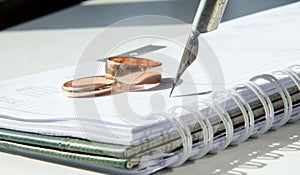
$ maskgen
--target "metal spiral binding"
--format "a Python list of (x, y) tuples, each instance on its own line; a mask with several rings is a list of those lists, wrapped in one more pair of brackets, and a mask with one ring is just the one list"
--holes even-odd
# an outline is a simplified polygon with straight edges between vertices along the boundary
[(205, 106), (209, 108), (203, 108), (206, 109), (210, 108), (212, 110), (216, 113), (221, 120), (224, 126), (226, 131), (225, 132), (226, 136), (225, 141), (223, 141), (220, 145), (216, 146), (214, 145), (214, 141), (213, 139), (213, 144), (209, 152), (211, 153), (215, 153), (220, 151), (224, 149), (231, 143), (233, 136), (233, 124), (229, 115), (226, 111), (222, 109), (219, 104), (210, 99), (206, 99), (200, 101), (193, 105), (198, 109), (204, 104)]
[[(264, 74), (256, 76), (250, 79), (250, 81), (236, 85), (229, 89), (213, 92), (208, 99), (204, 99), (193, 104), (182, 106), (176, 106), (169, 109), (168, 113), (164, 113), (163, 117), (170, 121), (174, 127), (178, 130), (180, 137), (181, 135), (183, 149), (181, 155), (176, 162), (171, 165), (171, 167), (179, 166), (189, 159), (190, 160), (198, 159), (209, 153), (207, 152), (214, 153), (223, 150), (230, 144), (235, 145), (240, 143), (252, 136), (258, 136), (266, 132), (271, 129), (279, 128), (288, 122), (292, 122), (300, 119), (300, 114), (293, 115), (293, 99), (288, 89), (282, 80), (282, 76), (286, 79), (290, 79), (289, 83), (293, 83), (300, 90), (300, 66), (296, 65), (279, 71), (275, 71), (270, 74)], [(203, 138), (200, 138), (198, 142), (193, 143), (193, 138), (188, 123), (185, 123), (177, 112), (179, 109), (184, 110), (192, 116), (196, 124), (197, 124), (201, 127)], [(239, 128), (235, 131), (234, 125), (225, 103), (229, 99), (236, 104), (236, 107), (240, 110), (242, 119), (244, 123), (243, 128)], [(264, 121), (255, 122), (255, 114), (248, 100), (245, 96), (245, 91), (252, 94), (251, 99), (255, 98), (260, 103), (264, 111)], [(283, 113), (281, 119), (277, 116), (275, 117), (274, 105), (271, 98), (272, 92), (278, 93), (281, 99), (283, 106)], [(216, 138), (215, 132), (219, 131), (217, 126), (221, 124), (225, 129), (225, 139)], [(228, 96), (222, 100), (224, 101), (217, 100), (222, 94)], [(198, 149), (198, 152), (193, 152), (194, 147)], [(216, 118), (222, 122), (220, 123), (216, 123)], [(211, 116), (212, 112), (217, 116)], [(239, 137), (234, 137), (239, 134)], [(207, 114), (209, 110), (211, 112)]]
[(279, 122), (275, 123), (273, 123), (271, 129), (275, 129), (280, 127), (284, 125), (289, 119), (291, 114), (292, 108), (292, 101), (290, 96), (286, 89), (279, 80), (272, 75), (268, 74), (262, 74), (264, 75), (260, 75), (253, 78), (250, 80), (255, 82), (257, 80), (262, 79), (266, 80), (272, 84), (274, 84), (276, 88), (282, 99), (284, 106), (284, 113), (282, 118)]
[(245, 82), (244, 85), (250, 89), (253, 93), (257, 95), (258, 98), (262, 104), (265, 112), (265, 125), (253, 134), (250, 136), (254, 136), (255, 137), (260, 135), (266, 132), (271, 128), (274, 118), (274, 110), (271, 101), (268, 96), (264, 93), (260, 87), (251, 81), (247, 82)]
[[(211, 97), (213, 99), (215, 99), (218, 95), (223, 94), (228, 95), (237, 105), (241, 111), (243, 115), (244, 121), (244, 132), (238, 139), (231, 142), (231, 145), (236, 145), (248, 139), (253, 130), (254, 124), (254, 120), (250, 120), (247, 110), (242, 101), (240, 98), (239, 94), (237, 92), (230, 89), (227, 89), (223, 91), (218, 91), (212, 92)], [(224, 107), (223, 110), (226, 110), (226, 106), (222, 106)]]
[(192, 143), (193, 141), (190, 129), (188, 127), (180, 118), (173, 114), (169, 113), (163, 113), (162, 116), (163, 117), (169, 121), (177, 130), (178, 131), (182, 141), (183, 150), (182, 148), (182, 154), (178, 160), (170, 165), (168, 166), (171, 167), (177, 167), (181, 165), (188, 160), (189, 156), (191, 155), (192, 149)]
[[(289, 67), (283, 70), (283, 72), (287, 73), (289, 76), (294, 82), (300, 91), (300, 78), (298, 74), (293, 70), (293, 67), (298, 67), (300, 69), (298, 65), (292, 65), (294, 66), (289, 66)], [(295, 116), (292, 116), (288, 122), (293, 122), (299, 119), (300, 119), (300, 114), (299, 114)]]
[(251, 108), (251, 107), (248, 102), (243, 96), (239, 94), (239, 89), (245, 85), (239, 84), (234, 86), (233, 85), (232, 90), (238, 98), (242, 103), (244, 106), (246, 108), (249, 122), (249, 135), (246, 137), (248, 138), (253, 134), (254, 130), (255, 123), (254, 114)]
[(190, 157), (189, 160), (193, 160), (198, 159), (206, 155), (210, 150), (212, 146), (213, 140), (213, 130), (212, 126), (207, 117), (204, 116), (200, 111), (196, 110), (189, 106), (175, 106), (170, 109), (169, 112), (174, 113), (175, 113), (176, 110), (180, 108), (189, 112), (193, 115), (192, 116), (195, 120), (201, 127), (203, 135), (203, 140), (200, 139), (198, 145), (196, 146), (200, 147), (199, 150), (196, 155)]

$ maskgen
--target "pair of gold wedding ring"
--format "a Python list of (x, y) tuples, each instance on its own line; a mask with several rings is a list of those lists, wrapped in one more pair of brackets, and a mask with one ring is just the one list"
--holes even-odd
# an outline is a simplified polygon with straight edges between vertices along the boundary
[(63, 84), (62, 89), (63, 92), (66, 96), (74, 98), (83, 97), (89, 97), (98, 96), (127, 91), (133, 91), (142, 90), (154, 87), (158, 85), (161, 81), (162, 63), (158, 61), (143, 58), (129, 57), (111, 57), (106, 60), (105, 65), (105, 75), (99, 76), (86, 77), (72, 80), (67, 82)]

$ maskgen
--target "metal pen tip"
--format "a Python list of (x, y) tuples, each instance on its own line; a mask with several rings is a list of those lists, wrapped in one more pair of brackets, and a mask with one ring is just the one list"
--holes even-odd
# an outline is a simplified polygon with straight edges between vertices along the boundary
[(173, 83), (173, 85), (171, 91), (169, 95), (170, 98), (176, 85), (176, 83)]
[(178, 68), (175, 81), (174, 80), (173, 86), (170, 93), (169, 97), (171, 97), (173, 91), (177, 83), (181, 76), (188, 67), (193, 63), (196, 58), (196, 57), (198, 50), (198, 38), (200, 34), (196, 32), (191, 32), (189, 36), (188, 40), (184, 49), (184, 51)]

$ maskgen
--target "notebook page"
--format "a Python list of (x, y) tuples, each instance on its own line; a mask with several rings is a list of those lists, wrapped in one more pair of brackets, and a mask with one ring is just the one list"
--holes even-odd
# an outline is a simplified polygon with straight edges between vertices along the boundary
[(258, 74), (266, 73), (295, 64), (300, 64), (299, 54), (300, 56), (300, 36), (299, 31), (300, 25), (299, 10), (299, 2), (293, 4), (277, 8), (229, 21), (221, 24), (218, 30), (204, 35), (212, 47), (213, 47), (222, 67), (226, 81), (226, 83), (233, 84), (237, 82), (244, 81)]

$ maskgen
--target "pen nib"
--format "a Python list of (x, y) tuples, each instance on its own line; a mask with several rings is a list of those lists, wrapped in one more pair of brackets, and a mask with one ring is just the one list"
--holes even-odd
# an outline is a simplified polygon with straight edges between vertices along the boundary
[(198, 41), (199, 33), (197, 33), (191, 32), (190, 34), (184, 50), (177, 72), (176, 78), (173, 84), (169, 97), (171, 97), (173, 91), (177, 83), (181, 76), (188, 67), (193, 63), (196, 58), (198, 50)]
[(171, 91), (169, 95), (170, 98), (176, 85), (176, 83), (173, 83), (173, 85)]

